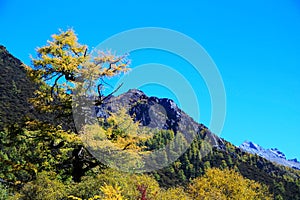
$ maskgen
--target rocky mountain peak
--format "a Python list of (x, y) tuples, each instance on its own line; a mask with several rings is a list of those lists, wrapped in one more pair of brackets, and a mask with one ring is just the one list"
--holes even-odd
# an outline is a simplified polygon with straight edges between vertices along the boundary
[(103, 113), (103, 110), (106, 110), (114, 112), (121, 108), (125, 108), (135, 121), (139, 121), (142, 125), (151, 128), (163, 129), (168, 130), (173, 130), (174, 132), (189, 133), (197, 134), (202, 137), (207, 137), (206, 139), (211, 142), (212, 146), (219, 146), (222, 141), (216, 136), (208, 130), (208, 128), (203, 125), (196, 122), (189, 116), (179, 108), (173, 100), (167, 98), (149, 97), (143, 92), (139, 90), (135, 89), (131, 89), (124, 93), (117, 96), (111, 96), (102, 106), (101, 112)]

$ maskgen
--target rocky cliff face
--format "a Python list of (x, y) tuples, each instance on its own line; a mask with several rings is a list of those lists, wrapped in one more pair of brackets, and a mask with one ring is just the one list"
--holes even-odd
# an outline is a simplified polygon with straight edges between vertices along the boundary
[(278, 150), (277, 148), (265, 149), (262, 147), (252, 142), (248, 141), (247, 141), (242, 144), (241, 144), (239, 148), (243, 149), (242, 150), (252, 154), (256, 154), (272, 162), (274, 162), (278, 164), (290, 167), (296, 169), (300, 170), (300, 162), (296, 161), (298, 160), (296, 159), (287, 160), (285, 154)]
[(222, 148), (222, 140), (208, 130), (208, 128), (203, 125), (196, 122), (190, 117), (180, 109), (177, 106), (171, 99), (164, 98), (150, 97), (146, 96), (141, 90), (132, 89), (127, 92), (118, 96), (108, 98), (101, 108), (97, 109), (98, 111), (97, 115), (107, 115), (102, 110), (106, 110), (114, 112), (121, 108), (125, 108), (135, 121), (139, 121), (142, 125), (151, 128), (164, 129), (173, 130), (175, 133), (179, 131), (185, 135), (188, 142), (192, 140), (195, 135), (192, 134), (197, 134), (206, 140), (213, 146)]

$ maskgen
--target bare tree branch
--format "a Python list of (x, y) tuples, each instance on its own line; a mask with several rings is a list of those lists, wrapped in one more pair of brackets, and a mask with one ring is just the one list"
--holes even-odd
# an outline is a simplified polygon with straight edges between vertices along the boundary
[(86, 57), (88, 48), (86, 48), (84, 53), (84, 57)]

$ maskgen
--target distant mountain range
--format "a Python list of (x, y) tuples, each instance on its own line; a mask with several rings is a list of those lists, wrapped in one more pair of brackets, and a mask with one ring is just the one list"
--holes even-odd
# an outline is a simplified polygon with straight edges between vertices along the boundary
[(294, 159), (287, 159), (284, 153), (283, 153), (276, 148), (266, 149), (254, 143), (249, 141), (246, 141), (238, 147), (242, 149), (242, 150), (252, 154), (256, 154), (272, 162), (289, 167), (300, 170), (300, 163), (296, 158)]

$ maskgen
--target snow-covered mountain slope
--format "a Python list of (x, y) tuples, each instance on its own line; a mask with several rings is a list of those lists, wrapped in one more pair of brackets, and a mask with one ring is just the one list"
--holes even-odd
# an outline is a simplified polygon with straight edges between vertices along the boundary
[(300, 170), (300, 162), (295, 159), (289, 159), (288, 161), (285, 155), (285, 154), (278, 150), (277, 148), (265, 149), (262, 147), (254, 143), (249, 141), (245, 141), (244, 143), (239, 146), (239, 148), (243, 150), (252, 154), (256, 154), (268, 160), (276, 163), (282, 165), (290, 167), (296, 169)]

